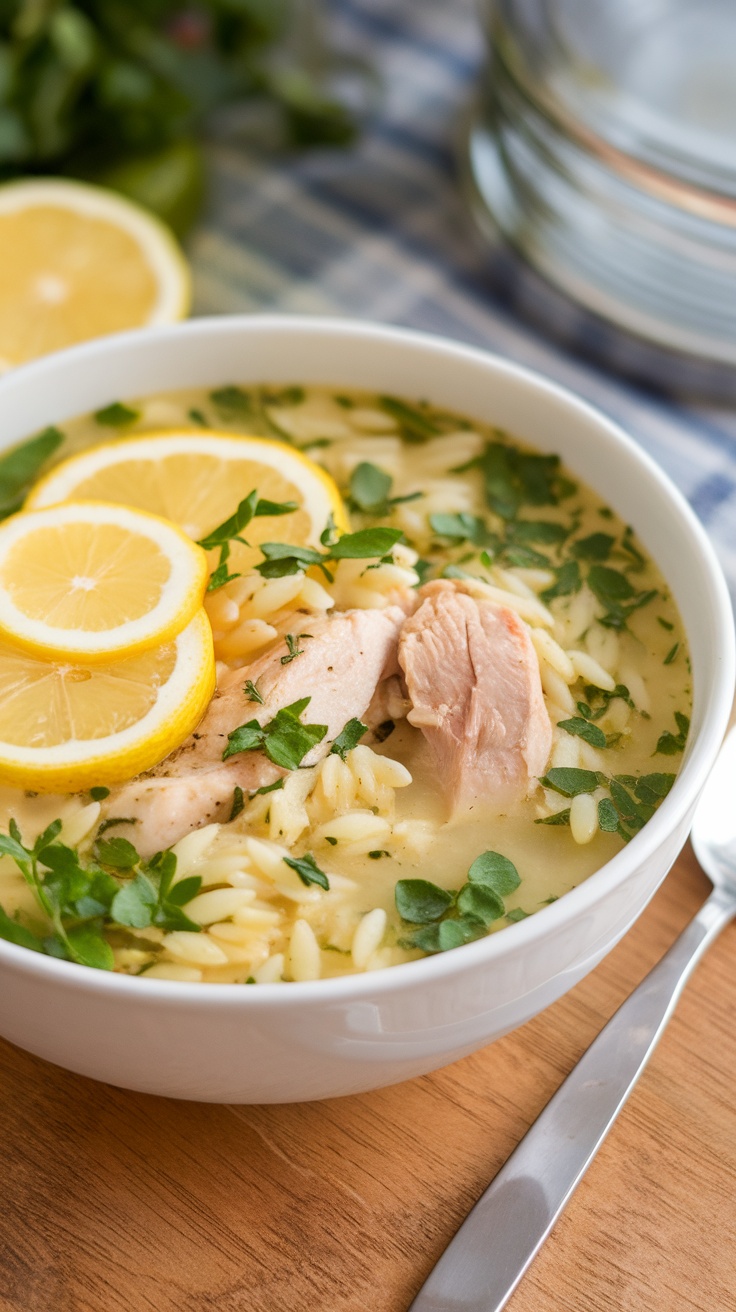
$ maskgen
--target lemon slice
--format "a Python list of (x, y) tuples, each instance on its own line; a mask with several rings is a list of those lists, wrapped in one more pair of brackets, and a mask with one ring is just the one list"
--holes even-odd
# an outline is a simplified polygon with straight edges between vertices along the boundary
[(94, 786), (118, 784), (154, 766), (183, 742), (199, 722), (214, 691), (215, 677), (211, 628), (202, 609), (174, 641), (124, 661), (97, 666), (42, 661), (0, 641), (0, 780), (18, 787), (47, 792), (74, 792)]
[(273, 540), (302, 545), (316, 545), (331, 516), (342, 532), (350, 526), (338, 488), (327, 473), (301, 453), (283, 443), (256, 437), (185, 431), (138, 436), (90, 448), (55, 467), (32, 491), (25, 507), (33, 509), (72, 499), (117, 502), (174, 520), (193, 540), (201, 539), (234, 512), (239, 502), (255, 488), (264, 500), (297, 502), (298, 510), (280, 517), (257, 517), (243, 533), (251, 547), (234, 544), (228, 567), (241, 572), (262, 560), (256, 544)]
[(93, 663), (127, 657), (176, 637), (201, 607), (208, 576), (207, 555), (184, 534), (166, 520), (121, 506), (98, 503), (71, 503), (29, 513), (20, 513), (0, 524), (0, 632), (9, 640), (43, 657), (61, 657)]
[(110, 190), (54, 178), (12, 182), (0, 186), (0, 371), (87, 339), (134, 327), (172, 323), (186, 316), (190, 301), (190, 274), (183, 255), (169, 230), (145, 210)]

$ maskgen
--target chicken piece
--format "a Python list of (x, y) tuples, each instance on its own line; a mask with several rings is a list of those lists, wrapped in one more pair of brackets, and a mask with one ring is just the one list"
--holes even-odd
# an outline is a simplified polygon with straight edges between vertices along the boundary
[[(326, 737), (306, 755), (302, 764), (313, 765), (328, 753), (332, 742), (350, 719), (363, 717), (381, 680), (397, 672), (398, 633), (406, 615), (399, 607), (341, 612), (315, 618), (298, 615), (298, 654), (290, 660), (287, 645), (281, 641), (247, 667), (227, 672), (196, 732), (154, 770), (115, 791), (108, 804), (108, 814), (136, 820), (135, 844), (143, 856), (171, 845), (188, 832), (215, 820), (228, 820), (236, 785), (247, 792), (274, 782), (286, 772), (258, 751), (243, 752), (223, 762), (229, 733), (252, 719), (265, 726), (281, 709), (307, 696), (311, 699), (301, 718), (303, 723), (327, 725)], [(249, 700), (243, 689), (247, 679), (256, 686), (263, 703)]]
[(467, 594), (452, 581), (433, 581), (421, 589), (422, 604), (403, 626), (398, 654), (412, 706), (407, 719), (422, 731), (432, 750), (452, 816), (464, 813), (481, 803), (503, 814), (528, 795), (536, 778), (544, 772), (552, 745), (552, 729), (544, 702), (537, 656), (526, 627), (513, 610)]

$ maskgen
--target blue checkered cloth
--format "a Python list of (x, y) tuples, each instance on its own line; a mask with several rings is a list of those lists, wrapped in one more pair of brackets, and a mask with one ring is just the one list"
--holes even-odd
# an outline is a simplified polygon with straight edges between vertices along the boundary
[[(213, 140), (210, 149), (213, 187), (209, 211), (190, 248), (195, 270), (195, 312), (277, 311), (304, 314), (339, 314), (409, 326), (477, 345), (533, 368), (576, 391), (611, 416), (640, 441), (680, 487), (708, 529), (736, 595), (736, 409), (679, 403), (660, 388), (656, 393), (587, 363), (573, 352), (550, 343), (514, 314), (518, 301), (493, 273), (492, 260), (474, 230), (458, 185), (456, 155), (458, 120), (472, 93), (485, 53), (474, 0), (333, 0), (329, 6), (330, 40), (372, 62), (383, 78), (384, 90), (378, 115), (355, 148), (267, 158), (230, 140)], [(565, 324), (567, 341), (575, 339), (575, 322)], [(569, 306), (568, 316), (578, 316), (584, 333), (583, 314)]]

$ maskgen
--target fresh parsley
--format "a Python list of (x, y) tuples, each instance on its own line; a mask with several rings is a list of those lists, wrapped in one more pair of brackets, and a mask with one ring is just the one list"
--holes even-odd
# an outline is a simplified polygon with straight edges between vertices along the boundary
[(330, 754), (337, 754), (344, 761), (348, 753), (356, 747), (369, 728), (356, 717), (347, 722), (340, 734), (335, 738), (330, 749)]
[(293, 574), (317, 565), (329, 581), (333, 581), (333, 575), (327, 566), (326, 561), (345, 559), (366, 559), (383, 558), (404, 535), (400, 530), (383, 527), (374, 527), (343, 535), (321, 552), (315, 548), (296, 546), (292, 544), (265, 542), (260, 547), (264, 560), (255, 567), (264, 578), (275, 578)]
[(228, 744), (222, 755), (223, 761), (244, 751), (261, 750), (275, 765), (288, 770), (298, 769), (307, 753), (323, 739), (327, 731), (327, 725), (306, 725), (301, 723), (300, 717), (312, 698), (306, 697), (280, 710), (267, 725), (262, 726), (254, 719), (237, 728), (228, 735)]
[(304, 649), (298, 646), (299, 641), (310, 639), (313, 635), (306, 633), (302, 633), (297, 635), (289, 634), (285, 635), (285, 640), (287, 648), (287, 653), (280, 658), (280, 664), (285, 665), (290, 664), (294, 659), (303, 654)]
[(114, 402), (94, 413), (94, 417), (97, 423), (103, 426), (119, 428), (131, 425), (140, 418), (140, 412), (120, 402)]
[(254, 517), (279, 516), (290, 513), (298, 508), (296, 501), (278, 503), (258, 498), (257, 490), (253, 489), (246, 497), (241, 500), (235, 512), (219, 525), (198, 541), (198, 545), (207, 550), (220, 549), (220, 557), (217, 567), (211, 574), (207, 590), (212, 591), (217, 590), (241, 574), (229, 572), (228, 563), (231, 551), (231, 544), (236, 541), (244, 545), (249, 545), (246, 539), (240, 535)]
[(304, 885), (316, 885), (328, 892), (330, 887), (327, 875), (320, 869), (311, 853), (306, 853), (301, 858), (283, 857), (285, 864), (295, 871)]
[(458, 891), (448, 890), (422, 879), (398, 880), (395, 889), (395, 903), (402, 920), (414, 926), (422, 926), (403, 941), (404, 946), (432, 953), (448, 950), (485, 935), (492, 923), (506, 914), (504, 898), (517, 889), (521, 881), (514, 864), (500, 853), (488, 851), (480, 855), (469, 868), (467, 881)]
[(658, 740), (654, 754), (675, 755), (684, 751), (690, 724), (689, 718), (681, 712), (675, 712), (674, 716), (678, 731), (676, 735), (669, 731), (662, 732)]

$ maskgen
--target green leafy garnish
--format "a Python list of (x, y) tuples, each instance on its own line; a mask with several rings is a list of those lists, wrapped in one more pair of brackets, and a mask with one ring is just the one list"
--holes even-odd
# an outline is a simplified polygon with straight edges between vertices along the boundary
[(330, 754), (337, 754), (344, 761), (348, 753), (356, 747), (369, 728), (356, 717), (347, 722), (343, 729), (334, 740), (330, 749)]
[(546, 817), (536, 819), (534, 823), (538, 825), (557, 826), (569, 826), (570, 822), (570, 808), (566, 808), (558, 812), (552, 814)]
[(32, 847), (25, 846), (16, 822), (11, 820), (9, 835), (0, 834), (0, 854), (12, 857), (32, 890), (42, 910), (51, 923), (51, 931), (43, 940), (9, 917), (0, 913), (0, 938), (13, 936), (11, 941), (82, 965), (109, 970), (114, 966), (114, 955), (105, 935), (105, 929), (117, 926), (143, 928), (153, 925), (164, 930), (185, 929), (198, 933), (202, 928), (187, 917), (181, 908), (196, 895), (201, 885), (201, 877), (191, 877), (173, 885), (177, 860), (173, 852), (159, 853), (146, 863), (126, 839), (97, 840), (94, 860), (84, 864), (75, 850), (58, 841), (62, 821), (56, 820), (36, 839)]
[(603, 565), (596, 564), (591, 567), (588, 576), (588, 584), (599, 602), (605, 609), (605, 613), (598, 622), (607, 627), (620, 630), (626, 627), (627, 620), (634, 611), (649, 603), (660, 594), (654, 589), (637, 593), (627, 576), (619, 571)]
[(358, 510), (376, 515), (382, 514), (387, 504), (393, 480), (390, 475), (370, 462), (361, 462), (353, 471), (350, 478), (350, 499)]
[(302, 633), (297, 635), (289, 634), (285, 635), (285, 640), (287, 648), (287, 653), (280, 658), (280, 664), (285, 665), (290, 664), (294, 659), (303, 654), (304, 649), (298, 646), (299, 641), (310, 639), (313, 635), (306, 633)]
[(684, 751), (690, 724), (689, 718), (681, 712), (675, 712), (674, 716), (678, 730), (677, 735), (667, 731), (662, 733), (657, 743), (655, 754), (675, 755)]
[(140, 412), (120, 402), (114, 402), (94, 413), (94, 417), (97, 423), (104, 426), (117, 427), (124, 427), (132, 424), (140, 418)]
[(596, 725), (590, 722), (588, 718), (574, 717), (557, 723), (557, 727), (561, 728), (571, 735), (579, 737), (592, 746), (598, 748), (607, 748), (607, 739), (605, 733)]
[(94, 801), (102, 801), (110, 795), (110, 789), (105, 786), (94, 786), (89, 790), (91, 799)]
[(228, 822), (234, 821), (243, 811), (245, 803), (243, 790), (239, 785), (235, 785), (233, 792), (233, 798), (230, 813), (228, 817)]
[(604, 533), (596, 532), (586, 537), (578, 540), (572, 544), (572, 552), (578, 559), (601, 563), (608, 559), (615, 542), (615, 537)]
[(447, 538), (455, 542), (470, 541), (478, 545), (482, 545), (487, 534), (487, 526), (482, 518), (463, 512), (457, 513), (437, 513), (429, 516), (429, 523), (432, 530), (437, 536)]
[(304, 885), (316, 885), (329, 892), (329, 881), (327, 875), (318, 867), (312, 853), (306, 853), (302, 858), (283, 857), (285, 864), (295, 871)]
[(243, 690), (248, 700), (255, 703), (264, 704), (264, 700), (257, 688), (256, 684), (251, 679), (247, 679), (243, 686)]
[(574, 485), (560, 473), (560, 458), (555, 455), (535, 455), (505, 443), (495, 442), (488, 444), (483, 455), (473, 463), (480, 466), (484, 479), (486, 500), (490, 508), (504, 520), (515, 520), (522, 505), (555, 505), (576, 490)]
[(297, 503), (289, 502), (278, 503), (258, 498), (257, 490), (253, 489), (246, 497), (241, 500), (235, 512), (197, 543), (205, 550), (220, 549), (219, 563), (211, 575), (207, 590), (212, 591), (217, 590), (234, 579), (240, 577), (240, 573), (230, 573), (227, 565), (230, 555), (232, 542), (236, 541), (247, 546), (247, 540), (240, 535), (254, 517), (279, 516), (290, 513), (298, 508)]
[(284, 786), (285, 779), (282, 777), (267, 785), (261, 786), (248, 794), (249, 800), (253, 800), (256, 796), (269, 794), (272, 792), (281, 790)]
[(389, 396), (381, 396), (379, 400), (379, 404), (383, 410), (399, 423), (401, 434), (404, 440), (410, 443), (422, 443), (442, 432), (441, 427), (420, 409), (396, 398)]
[(401, 530), (382, 527), (374, 527), (343, 535), (321, 552), (314, 548), (302, 547), (281, 543), (263, 543), (260, 548), (265, 560), (255, 567), (264, 578), (274, 578), (294, 574), (313, 565), (318, 565), (329, 582), (334, 578), (326, 564), (329, 560), (352, 559), (371, 559), (384, 557), (403, 536)]
[(515, 908), (506, 913), (506, 919), (511, 923), (517, 923), (529, 917), (530, 913), (526, 912), (521, 908)]
[(620, 824), (619, 814), (612, 801), (608, 798), (599, 799), (597, 811), (599, 828), (605, 832), (618, 832)]
[(36, 479), (46, 461), (52, 456), (64, 440), (64, 434), (54, 427), (48, 427), (44, 431), (8, 452), (0, 458), (0, 520), (19, 510), (31, 485)]
[(541, 600), (546, 604), (558, 597), (572, 595), (581, 590), (582, 580), (579, 563), (575, 561), (568, 561), (554, 570), (557, 581), (540, 593)]
[(425, 926), (403, 941), (404, 946), (432, 953), (448, 950), (483, 936), (493, 922), (505, 915), (504, 897), (519, 887), (520, 879), (516, 868), (509, 859), (496, 852), (488, 851), (477, 857), (469, 869), (467, 882), (456, 893), (422, 879), (399, 880), (395, 889), (395, 904), (402, 919), (410, 924)]
[(678, 653), (680, 647), (680, 643), (676, 642), (664, 658), (663, 665), (669, 665), (673, 663)]
[(327, 725), (305, 725), (300, 722), (300, 717), (312, 698), (306, 697), (278, 711), (275, 717), (263, 727), (254, 719), (237, 728), (228, 735), (228, 745), (223, 752), (222, 759), (226, 760), (240, 752), (256, 750), (262, 751), (275, 764), (288, 770), (297, 769), (308, 752), (323, 739), (327, 731)]
[(566, 797), (573, 797), (580, 794), (593, 792), (601, 782), (605, 782), (605, 777), (596, 772), (590, 770), (571, 767), (552, 767), (540, 781), (543, 787), (551, 789)]

